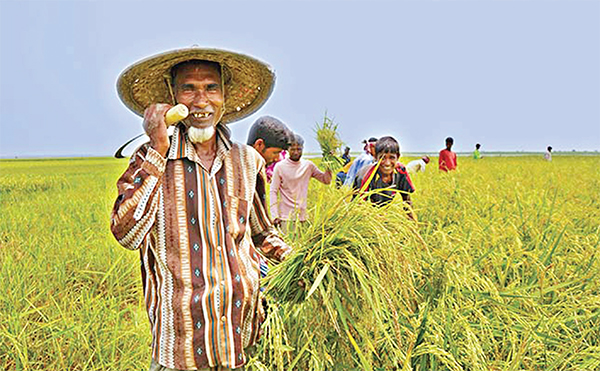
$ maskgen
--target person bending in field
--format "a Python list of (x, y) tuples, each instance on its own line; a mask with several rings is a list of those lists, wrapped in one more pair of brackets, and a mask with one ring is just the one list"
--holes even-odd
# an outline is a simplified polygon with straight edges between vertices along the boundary
[(456, 153), (452, 151), (452, 148), (454, 141), (452, 137), (447, 137), (445, 143), (446, 141), (446, 148), (440, 151), (439, 156), (439, 170), (446, 172), (457, 169), (457, 157)]
[(267, 116), (262, 116), (255, 121), (248, 132), (247, 144), (251, 146), (258, 151), (265, 160), (266, 164), (266, 169), (267, 181), (270, 182), (271, 180), (275, 164), (285, 158), (285, 152), (288, 148), (292, 139), (293, 132), (282, 122), (275, 117)]
[[(424, 156), (420, 159), (411, 161), (405, 166), (410, 174), (424, 173), (426, 168), (426, 165), (430, 162), (430, 158), (428, 156)], [(397, 167), (401, 164), (399, 163), (398, 163)]]
[(548, 145), (546, 153), (544, 155), (544, 159), (547, 161), (552, 161), (552, 147)]
[[(150, 371), (243, 369), (247, 359), (247, 349), (256, 343), (264, 315), (259, 294), (259, 250), (267, 257), (281, 262), (292, 251), (273, 226), (266, 210), (264, 160), (254, 148), (232, 141), (226, 124), (247, 117), (265, 103), (272, 89), (275, 77), (267, 65), (253, 58), (233, 52), (193, 47), (163, 53), (138, 62), (123, 72), (118, 81), (119, 95), (127, 107), (144, 118), (143, 127), (150, 140), (132, 155), (127, 169), (117, 183), (118, 194), (111, 216), (111, 231), (120, 244), (131, 250), (139, 250), (145, 299), (152, 335), (152, 349)], [(186, 105), (190, 114), (177, 125), (172, 136), (168, 136), (164, 114), (177, 103)]]
[(400, 148), (398, 143), (392, 136), (386, 136), (379, 139), (375, 145), (375, 154), (377, 163), (364, 167), (357, 175), (353, 187), (356, 191), (363, 193), (376, 190), (381, 190), (375, 193), (371, 193), (368, 197), (373, 204), (380, 206), (384, 206), (391, 202), (396, 193), (400, 193), (403, 200), (409, 207), (407, 209), (407, 214), (410, 219), (415, 220), (415, 216), (412, 210), (412, 202), (410, 196), (415, 190), (409, 175), (404, 165), (398, 163), (400, 156)]
[(294, 232), (296, 227), (296, 222), (306, 222), (307, 194), (310, 179), (314, 178), (325, 184), (330, 184), (332, 177), (332, 170), (320, 171), (312, 161), (302, 159), (304, 139), (299, 135), (294, 133), (292, 144), (289, 149), (289, 158), (278, 163), (275, 167), (270, 190), (270, 204), (271, 214), (274, 220), (274, 224), (280, 226), (283, 231), (288, 232)]

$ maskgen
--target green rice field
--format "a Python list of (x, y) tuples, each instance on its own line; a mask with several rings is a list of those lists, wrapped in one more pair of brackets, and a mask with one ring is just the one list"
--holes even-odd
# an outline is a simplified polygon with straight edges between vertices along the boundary
[[(312, 181), (309, 198), (311, 222), (287, 239), (298, 250), (281, 265), (271, 270), (267, 285), (269, 310), (262, 339), (251, 357), (247, 369), (256, 370), (600, 370), (600, 156), (556, 155), (550, 164), (538, 156), (487, 157), (477, 161), (460, 156), (458, 172), (438, 173), (433, 158), (426, 172), (412, 177), (417, 191), (412, 197), (418, 223), (408, 221), (398, 201), (383, 210), (350, 198), (347, 192)], [(116, 194), (116, 181), (127, 165), (127, 160), (100, 158), (0, 160), (0, 370), (145, 370), (150, 362), (150, 330), (143, 302), (138, 254), (120, 247), (109, 232), (109, 216)], [(296, 284), (297, 279), (305, 282), (304, 288)], [(414, 158), (401, 158), (404, 164)]]

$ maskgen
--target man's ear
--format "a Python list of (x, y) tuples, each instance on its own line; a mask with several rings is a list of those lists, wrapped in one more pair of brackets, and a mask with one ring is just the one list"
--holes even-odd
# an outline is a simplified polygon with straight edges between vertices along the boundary
[(264, 151), (265, 147), (265, 143), (263, 139), (261, 137), (254, 142), (253, 147), (255, 149), (260, 153), (261, 153)]

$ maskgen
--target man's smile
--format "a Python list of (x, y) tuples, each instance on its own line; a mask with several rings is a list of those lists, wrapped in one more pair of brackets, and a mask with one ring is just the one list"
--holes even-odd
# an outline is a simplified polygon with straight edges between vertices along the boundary
[(211, 112), (193, 112), (189, 115), (191, 116), (195, 119), (198, 120), (202, 120), (210, 117), (213, 113)]

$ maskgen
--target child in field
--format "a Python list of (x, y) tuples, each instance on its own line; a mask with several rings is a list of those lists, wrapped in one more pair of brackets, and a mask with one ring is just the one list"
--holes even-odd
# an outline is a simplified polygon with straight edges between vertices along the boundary
[(415, 220), (415, 217), (412, 211), (412, 204), (410, 195), (415, 189), (405, 166), (401, 164), (397, 166), (400, 155), (400, 147), (397, 141), (391, 136), (386, 136), (378, 140), (375, 145), (375, 156), (378, 163), (364, 167), (358, 174), (354, 182), (354, 189), (358, 191), (367, 192), (375, 190), (382, 190), (369, 196), (369, 200), (379, 206), (384, 206), (391, 202), (397, 192), (399, 192), (404, 202), (409, 206), (407, 213), (410, 219)]

